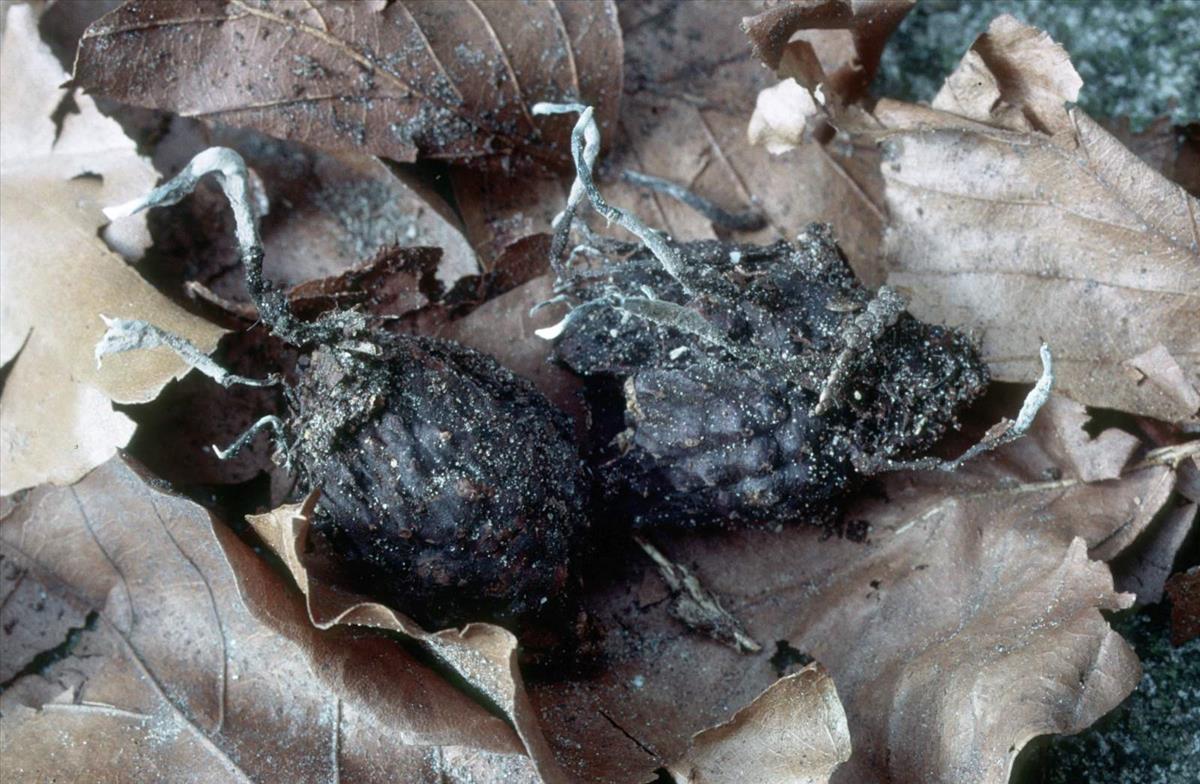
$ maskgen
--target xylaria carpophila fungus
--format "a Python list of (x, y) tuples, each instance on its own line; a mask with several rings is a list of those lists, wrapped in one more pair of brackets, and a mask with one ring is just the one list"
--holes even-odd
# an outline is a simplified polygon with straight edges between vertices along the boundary
[(529, 382), (513, 375), (490, 357), (451, 341), (386, 332), (358, 310), (339, 310), (305, 322), (293, 315), (286, 295), (262, 277), (263, 247), (246, 195), (247, 170), (238, 153), (216, 147), (198, 154), (181, 173), (143, 198), (106, 212), (112, 218), (180, 201), (205, 174), (214, 173), (231, 204), (248, 288), (262, 319), (275, 336), (304, 350), (294, 381), (249, 379), (228, 374), (200, 350), (146, 322), (106, 318), (108, 330), (96, 348), (96, 357), (164, 344), (222, 384), (283, 385), (288, 415), (264, 417), (219, 456), (233, 454), (264, 429), (274, 432), (277, 460), (290, 467), (304, 489), (321, 488), (314, 523), (362, 586), (426, 623), (439, 626), (473, 620), (520, 620), (561, 609), (572, 588), (577, 550), (587, 525), (588, 482), (567, 421)]

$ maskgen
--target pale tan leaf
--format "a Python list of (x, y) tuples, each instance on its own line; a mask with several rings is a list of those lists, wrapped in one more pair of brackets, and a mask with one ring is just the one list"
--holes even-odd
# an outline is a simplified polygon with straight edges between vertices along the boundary
[(832, 679), (823, 667), (815, 663), (777, 681), (725, 723), (696, 734), (684, 759), (667, 766), (677, 782), (684, 784), (716, 784), (744, 782), (749, 774), (760, 784), (824, 784), (836, 768), (851, 756), (851, 742), (845, 714)]
[[(889, 282), (913, 291), (910, 309), (920, 319), (975, 330), (996, 379), (1032, 382), (1040, 371), (1036, 353), (1042, 339), (1049, 341), (1055, 354), (1059, 389), (1080, 402), (1139, 413), (1170, 421), (1194, 421), (1200, 414), (1193, 405), (1200, 360), (1200, 236), (1196, 221), (1200, 202), (1138, 160), (1089, 118), (1074, 108), (1067, 113), (1073, 125), (1070, 148), (1043, 134), (966, 127), (956, 116), (882, 100), (874, 113), (890, 130), (869, 134), (881, 140), (886, 161), (882, 169), (891, 221), (885, 240), (891, 271)], [(1136, 366), (1139, 356), (1161, 345), (1181, 371), (1163, 369), (1150, 383)]]
[(0, 735), (6, 775), (22, 780), (160, 780), (165, 775), (187, 781), (296, 781), (364, 780), (443, 781), (442, 747), (460, 747), (496, 757), (497, 765), (520, 759), (521, 745), (510, 727), (454, 688), (390, 639), (347, 629), (319, 630), (310, 623), (302, 598), (238, 538), (195, 503), (153, 488), (121, 459), (113, 459), (70, 488), (37, 488), (0, 523), (0, 550), (49, 592), (97, 618), (68, 655), (34, 676), (59, 689), (49, 701), (20, 703), (6, 692)]
[(517, 639), (511, 632), (492, 624), (474, 623), (461, 628), (428, 632), (404, 614), (340, 587), (332, 577), (332, 566), (319, 560), (308, 545), (311, 513), (319, 493), (313, 492), (303, 503), (284, 505), (266, 514), (249, 516), (248, 520), (267, 546), (281, 558), (305, 598), (310, 622), (318, 629), (359, 626), (399, 633), (419, 643), (500, 708), (515, 727), (525, 750), (542, 779), (548, 782), (561, 781), (561, 774), (547, 745), (528, 699), (517, 664)]
[[(77, 96), (79, 112), (67, 115), (57, 136), (51, 115), (66, 93), (57, 86), (67, 78), (49, 50), (40, 42), (31, 10), (26, 5), (11, 8), (2, 54), (4, 81), (0, 112), (0, 308), (0, 361), (15, 361), (0, 399), (0, 494), (46, 482), (71, 483), (127, 443), (135, 426), (125, 415), (113, 411), (110, 402), (133, 403), (150, 401), (169, 380), (183, 376), (188, 367), (166, 349), (118, 355), (98, 370), (92, 349), (105, 330), (99, 315), (147, 319), (212, 351), (222, 331), (165, 300), (96, 235), (106, 222), (100, 208), (137, 196), (152, 187), (157, 175), (116, 123), (102, 116), (89, 98)], [(138, 255), (140, 241), (136, 236), (113, 237), (123, 253)]]
[(979, 36), (954, 71), (948, 77), (932, 103), (933, 108), (1018, 131), (1038, 131), (1052, 135), (1071, 131), (1073, 126), (1066, 109), (1066, 103), (1076, 101), (1083, 82), (1071, 63), (1067, 52), (1044, 32), (1020, 22), (1010, 15), (1004, 14), (993, 20), (986, 33)]

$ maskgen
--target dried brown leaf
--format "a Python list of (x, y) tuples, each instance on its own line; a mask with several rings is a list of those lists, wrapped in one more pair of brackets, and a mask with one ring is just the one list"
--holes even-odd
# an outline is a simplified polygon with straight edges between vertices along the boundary
[[(1200, 229), (1197, 225), (1200, 202), (1147, 166), (1081, 111), (1063, 105), (1077, 93), (1079, 80), (1061, 48), (1042, 33), (1003, 16), (994, 23), (948, 79), (939, 101), (962, 115), (883, 100), (873, 112), (886, 131), (864, 130), (861, 137), (879, 141), (886, 159), (882, 168), (890, 219), (885, 241), (892, 283), (914, 291), (910, 310), (921, 319), (975, 330), (996, 378), (1032, 382), (1041, 370), (1035, 355), (1042, 338), (1050, 341), (1055, 352), (1059, 389), (1080, 402), (1140, 413), (1170, 421), (1195, 421), (1200, 415), (1200, 330)], [(961, 85), (984, 82), (983, 93), (973, 96)]]
[[(135, 426), (127, 417), (112, 410), (110, 401), (130, 403), (150, 401), (169, 380), (182, 376), (189, 368), (167, 350), (139, 352), (114, 357), (98, 370), (92, 349), (105, 330), (100, 316), (148, 318), (211, 351), (222, 331), (182, 310), (156, 292), (96, 235), (106, 221), (99, 210), (149, 190), (157, 176), (116, 123), (102, 116), (89, 98), (77, 96), (78, 113), (67, 113), (58, 132), (51, 116), (67, 95), (59, 86), (67, 76), (39, 39), (30, 7), (17, 5), (10, 10), (2, 54), (4, 79), (0, 113), (0, 340), (0, 363), (14, 362), (0, 399), (0, 495), (45, 482), (70, 483), (107, 459), (130, 439)], [(139, 255), (146, 237), (109, 235), (108, 241), (128, 256)]]
[(847, 760), (851, 755), (850, 737), (845, 714), (832, 679), (823, 667), (814, 662), (802, 670), (778, 680), (726, 723), (699, 733), (694, 737), (685, 758), (667, 767), (679, 784), (714, 784), (744, 782), (750, 774), (758, 784), (825, 784), (836, 767)]
[[(981, 336), (984, 357), (999, 380), (1033, 382), (1041, 371), (1036, 349), (1045, 338), (1055, 351), (1059, 389), (1082, 403), (1140, 413), (1170, 421), (1196, 421), (1200, 414), (1200, 228), (1197, 224), (1200, 202), (1143, 163), (1086, 115), (1064, 104), (1076, 96), (1080, 81), (1062, 49), (1041, 32), (1001, 16), (963, 59), (934, 104), (958, 113), (881, 99), (870, 118), (849, 109), (834, 120), (860, 143), (877, 142), (885, 158), (881, 169), (889, 215), (884, 248), (888, 282), (914, 292), (910, 309), (920, 319), (966, 328)], [(811, 114), (811, 107), (793, 100), (773, 108), (776, 127), (785, 127), (789, 106), (794, 126)]]
[(1170, 494), (1171, 466), (1135, 463), (1118, 479), (1092, 483), (1081, 480), (1079, 467), (1097, 465), (1096, 451), (1111, 453), (1105, 465), (1128, 453), (1125, 444), (1108, 434), (1083, 444), (1071, 431), (1081, 412), (1073, 405), (1056, 403), (1028, 436), (953, 473), (892, 474), (880, 489), (881, 499), (866, 500), (851, 510), (839, 537), (811, 527), (658, 539), (671, 559), (688, 565), (768, 650), (752, 658), (682, 629), (670, 615), (649, 563), (615, 556), (611, 581), (597, 588), (588, 612), (608, 629), (603, 672), (565, 682), (532, 681), (529, 688), (551, 742), (568, 772), (583, 781), (645, 781), (656, 767), (684, 757), (688, 734), (724, 721), (774, 681), (794, 651), (812, 655), (829, 670), (846, 711), (854, 755), (831, 776), (833, 782), (1005, 782), (1016, 752), (1036, 734), (1077, 732), (1119, 703), (1137, 682), (1139, 666), (1132, 652), (1098, 612), (1127, 607), (1134, 597), (1114, 592), (1107, 565), (1088, 559), (1152, 517)]
[(1139, 131), (1134, 131), (1128, 117), (1100, 120), (1109, 132), (1123, 145), (1138, 155), (1145, 163), (1180, 185), (1192, 195), (1200, 198), (1200, 123), (1192, 123), (1182, 127), (1173, 125), (1168, 117), (1161, 117)]
[(1115, 584), (1118, 590), (1136, 594), (1138, 606), (1156, 604), (1163, 599), (1164, 585), (1171, 576), (1174, 563), (1185, 541), (1193, 534), (1200, 505), (1194, 502), (1185, 502), (1171, 505), (1112, 563)]
[(310, 622), (302, 600), (256, 554), (196, 504), (153, 488), (127, 464), (115, 458), (69, 488), (38, 488), (0, 523), (0, 546), (6, 561), (20, 565), (45, 590), (97, 619), (68, 656), (29, 678), (42, 680), (47, 701), (22, 704), (6, 691), (0, 738), (6, 773), (22, 780), (159, 780), (165, 775), (193, 781), (258, 781), (399, 780), (416, 782), (458, 780), (442, 753), (444, 746), (491, 758), (497, 766), (524, 765), (520, 742), (507, 724), (478, 706), (389, 639), (348, 629), (317, 630)]
[(320, 561), (309, 546), (309, 519), (318, 495), (313, 492), (303, 503), (282, 506), (266, 514), (249, 516), (248, 520), (262, 539), (283, 561), (306, 600), (310, 621), (319, 629), (360, 626), (399, 633), (418, 642), (475, 688), (485, 694), (515, 726), (527, 753), (544, 781), (559, 781), (561, 775), (546, 744), (525, 691), (517, 664), (517, 638), (502, 627), (481, 623), (470, 624), (460, 629), (446, 629), (431, 634), (401, 612), (339, 587), (331, 577), (331, 565)]
[(915, 4), (915, 0), (790, 0), (744, 20), (742, 25), (760, 59), (781, 76), (792, 77), (811, 90), (822, 84), (826, 93), (847, 102), (864, 94), (875, 74), (887, 39)]
[(85, 87), (130, 104), (168, 110), (184, 116), (256, 128), (270, 134), (330, 150), (366, 152), (404, 162), (429, 157), (476, 163), (494, 162), (564, 164), (569, 158), (562, 118), (545, 122), (532, 118), (530, 107), (537, 101), (583, 100), (604, 107), (601, 116), (612, 117), (620, 97), (620, 36), (611, 4), (566, 0), (529, 2), (516, 14), (501, 0), (478, 0), (469, 3), (379, 2), (342, 3), (325, 0), (165, 0), (154, 3), (129, 3), (90, 26), (81, 41), (74, 79)]
[[(1041, 134), (966, 128), (954, 117), (882, 101), (875, 114), (891, 129), (881, 134), (887, 160), (883, 169), (891, 221), (885, 240), (892, 271), (888, 281), (914, 291), (910, 310), (920, 319), (972, 329), (981, 336), (984, 356), (998, 380), (1033, 381), (1040, 371), (1035, 354), (1042, 339), (1050, 340), (1055, 353), (1059, 389), (1083, 403), (1141, 413), (1170, 421), (1195, 420), (1200, 413), (1193, 404), (1200, 358), (1200, 235), (1196, 226), (1197, 200), (1153, 171), (1077, 109), (1068, 111), (1074, 130), (1070, 149)], [(1151, 375), (1141, 368), (1144, 353), (1161, 345), (1170, 358), (1158, 354)]]

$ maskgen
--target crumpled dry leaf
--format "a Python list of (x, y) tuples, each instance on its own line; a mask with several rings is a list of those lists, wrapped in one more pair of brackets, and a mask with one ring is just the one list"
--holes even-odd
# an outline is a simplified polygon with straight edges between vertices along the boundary
[(688, 734), (725, 720), (777, 678), (781, 653), (798, 651), (813, 656), (829, 670), (847, 714), (854, 755), (832, 775), (832, 782), (1005, 782), (1019, 748), (1037, 734), (1078, 732), (1116, 705), (1138, 683), (1138, 660), (1098, 612), (1128, 607), (1134, 597), (1114, 592), (1107, 565), (1090, 560), (1147, 523), (1170, 494), (1171, 466), (1130, 464), (1120, 479), (1087, 484), (1077, 472), (1116, 461), (1128, 446), (1109, 434), (1084, 444), (1069, 434), (1084, 416), (1076, 405), (1056, 403), (1026, 437), (953, 473), (895, 474), (885, 478), (878, 496), (850, 509), (841, 537), (807, 526), (680, 537), (656, 542), (673, 560), (686, 563), (768, 650), (752, 658), (682, 629), (668, 614), (660, 582), (646, 561), (614, 555), (611, 581), (597, 588), (587, 611), (608, 629), (603, 672), (563, 682), (531, 681), (530, 692), (551, 742), (568, 772), (580, 781), (645, 781), (657, 767), (683, 756)]
[[(1200, 360), (1200, 236), (1194, 233), (1198, 202), (1142, 164), (1085, 115), (1069, 111), (1076, 130), (1074, 151), (1035, 135), (958, 128), (955, 118), (889, 106), (876, 111), (893, 130), (885, 132), (885, 178), (892, 223), (885, 239), (893, 271), (888, 281), (914, 291), (910, 309), (919, 319), (971, 329), (981, 336), (984, 357), (999, 380), (1033, 381), (1039, 371), (1035, 353), (1043, 336), (1054, 344), (1059, 390), (1084, 403), (1139, 413), (1170, 421), (1196, 421), (1196, 382)], [(1154, 350), (1159, 361), (1148, 368), (1144, 353)]]
[[(0, 217), (0, 363), (14, 362), (0, 401), (0, 495), (45, 482), (70, 483), (110, 457), (132, 437), (134, 423), (112, 409), (110, 401), (130, 403), (152, 400), (169, 380), (182, 376), (189, 368), (166, 349), (116, 356), (97, 369), (92, 349), (105, 330), (100, 316), (147, 318), (211, 351), (222, 331), (165, 300), (96, 235), (106, 222), (100, 208), (129, 199), (151, 188), (157, 176), (116, 123), (100, 115), (91, 99), (77, 95), (78, 113), (67, 113), (58, 132), (52, 116), (68, 95), (59, 86), (67, 76), (38, 37), (33, 13), (28, 6), (11, 7), (1, 55), (5, 77), (0, 112)], [(124, 254), (137, 256), (145, 238), (123, 233), (109, 238)]]
[(150, 4), (129, 3), (93, 24), (82, 37), (74, 77), (84, 87), (130, 104), (169, 110), (183, 116), (257, 128), (267, 133), (326, 149), (370, 153), (405, 162), (428, 156), (477, 164), (504, 158), (512, 165), (530, 161), (559, 166), (569, 161), (566, 127), (560, 119), (534, 120), (528, 108), (538, 101), (584, 100), (603, 107), (602, 116), (613, 117), (620, 97), (620, 34), (607, 3), (562, 0), (527, 3), (515, 14), (503, 0), (477, 0), (471, 3), (373, 2), (344, 3), (325, 0), (167, 0)]
[(699, 733), (694, 737), (686, 758), (667, 767), (679, 784), (714, 784), (744, 782), (750, 775), (757, 784), (825, 784), (836, 767), (851, 757), (850, 737), (845, 714), (832, 679), (823, 667), (814, 662), (801, 670), (778, 680), (726, 723)]
[(1187, 539), (1193, 532), (1200, 506), (1194, 502), (1180, 502), (1165, 510), (1138, 539), (1112, 563), (1115, 584), (1118, 590), (1136, 594), (1138, 606), (1156, 604), (1163, 599), (1164, 585), (1171, 576), (1176, 558)]
[(153, 780), (165, 774), (194, 781), (463, 780), (456, 771), (489, 759), (496, 770), (528, 768), (513, 730), (440, 678), (393, 641), (347, 629), (319, 630), (311, 625), (302, 600), (249, 548), (193, 502), (151, 488), (132, 468), (116, 458), (69, 488), (38, 488), (0, 523), (0, 552), (48, 593), (95, 617), (67, 657), (19, 680), (5, 695), (1, 735), (6, 773), (27, 780)]
[(1072, 132), (1073, 125), (1066, 111), (1065, 102), (1075, 102), (1083, 83), (1070, 61), (1069, 54), (1046, 33), (1021, 22), (1005, 13), (992, 21), (986, 32), (978, 37), (954, 71), (948, 77), (931, 104), (933, 108), (983, 122), (988, 122), (1013, 130), (1044, 133), (1050, 135)]
[(1196, 223), (1200, 202), (1138, 160), (1085, 114), (1062, 103), (1073, 98), (1079, 81), (1058, 46), (1031, 28), (1001, 16), (948, 80), (942, 97), (980, 68), (996, 70), (995, 89), (981, 100), (943, 101), (988, 128), (966, 124), (957, 116), (882, 100), (874, 114), (889, 130), (870, 134), (881, 142), (887, 162), (882, 168), (891, 220), (885, 242), (892, 268), (889, 282), (913, 290), (912, 312), (921, 319), (973, 329), (982, 336), (983, 352), (997, 379), (1031, 382), (1039, 372), (1035, 354), (1041, 338), (1050, 339), (1055, 350), (1059, 390), (1081, 402), (1143, 414), (1174, 422), (1200, 419), (1200, 329), (1200, 233)]
[(1200, 121), (1182, 127), (1173, 125), (1168, 117), (1160, 117), (1143, 129), (1135, 132), (1128, 117), (1100, 120), (1108, 131), (1123, 145), (1135, 153), (1149, 166), (1183, 187), (1192, 195), (1200, 198)]
[(524, 688), (517, 664), (517, 639), (512, 633), (498, 626), (482, 623), (469, 624), (461, 629), (446, 629), (430, 634), (407, 616), (384, 605), (341, 588), (329, 576), (332, 566), (320, 563), (309, 547), (309, 519), (319, 494), (314, 491), (303, 503), (285, 505), (265, 514), (248, 516), (248, 520), (267, 546), (283, 561), (306, 600), (309, 618), (317, 629), (360, 626), (399, 633), (418, 642), (492, 701), (514, 725), (527, 753), (545, 782), (561, 781), (561, 775), (542, 734)]
[[(922, 320), (965, 328), (981, 336), (984, 357), (998, 380), (1032, 382), (1041, 373), (1037, 350), (1043, 339), (1050, 340), (1056, 357), (1057, 389), (1081, 402), (1179, 422), (1200, 420), (1200, 230), (1197, 226), (1200, 202), (1143, 163), (1084, 113), (1065, 105), (1078, 94), (1079, 79), (1062, 49), (1045, 35), (1008, 17), (999, 17), (964, 58), (931, 108), (882, 99), (868, 118), (847, 111), (833, 121), (860, 144), (875, 142), (883, 152), (882, 174), (889, 218), (884, 244), (889, 283), (912, 291), (911, 312)], [(797, 115), (809, 108), (793, 101)]]

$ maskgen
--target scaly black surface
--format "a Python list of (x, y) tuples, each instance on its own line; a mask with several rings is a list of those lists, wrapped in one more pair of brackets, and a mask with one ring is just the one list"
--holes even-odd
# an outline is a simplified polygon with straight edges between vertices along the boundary
[(378, 356), (325, 345), (313, 351), (288, 397), (292, 410), (289, 436), (301, 485), (322, 488), (315, 523), (364, 590), (395, 605), (423, 623), (437, 627), (485, 618), (513, 622), (562, 609), (570, 593), (576, 551), (586, 528), (587, 481), (566, 420), (528, 382), (513, 375), (489, 357), (450, 341), (418, 337), (374, 335), (366, 348)]
[[(845, 344), (846, 330), (872, 299), (842, 258), (827, 226), (812, 225), (794, 243), (780, 242), (767, 247), (706, 241), (681, 244), (691, 293), (667, 274), (645, 248), (598, 270), (581, 272), (567, 288), (586, 305), (568, 323), (554, 350), (558, 359), (603, 390), (606, 382), (620, 380), (624, 401), (623, 422), (615, 426), (597, 404), (594, 452), (607, 504), (618, 507), (636, 526), (677, 525), (687, 527), (734, 523), (768, 524), (802, 518), (825, 522), (839, 513), (844, 497), (861, 482), (852, 462), (856, 455), (909, 459), (929, 449), (956, 421), (956, 414), (987, 387), (988, 375), (968, 337), (953, 330), (921, 323), (905, 313), (855, 358), (846, 382), (830, 411), (813, 414), (823, 384)], [(697, 313), (727, 341), (725, 348), (669, 324), (650, 322), (619, 307), (629, 297), (667, 301)]]

